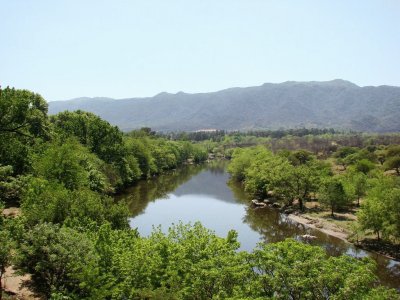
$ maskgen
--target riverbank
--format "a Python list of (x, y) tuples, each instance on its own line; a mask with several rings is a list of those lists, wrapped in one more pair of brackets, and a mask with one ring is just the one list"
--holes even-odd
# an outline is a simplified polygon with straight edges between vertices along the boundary
[(304, 215), (296, 214), (289, 214), (288, 217), (291, 220), (306, 226), (307, 227), (315, 229), (320, 231), (331, 236), (338, 238), (347, 242), (348, 233), (341, 228), (335, 225), (328, 222), (322, 220), (318, 218), (314, 218), (309, 216), (305, 214)]
[(359, 248), (361, 248), (370, 252), (374, 252), (394, 260), (400, 261), (400, 245), (378, 240), (370, 236), (356, 237), (356, 236), (351, 229), (355, 224), (357, 218), (354, 213), (335, 213), (335, 217), (332, 217), (328, 211), (311, 211), (313, 210), (300, 213), (298, 212), (286, 215), (292, 221), (313, 229), (318, 230), (328, 235), (338, 238)]

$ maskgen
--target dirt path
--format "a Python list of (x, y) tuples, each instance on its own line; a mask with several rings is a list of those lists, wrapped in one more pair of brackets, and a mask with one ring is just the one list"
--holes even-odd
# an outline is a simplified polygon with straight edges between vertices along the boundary
[(31, 276), (27, 275), (22, 276), (16, 275), (14, 270), (11, 266), (6, 269), (5, 275), (3, 279), (3, 287), (5, 291), (11, 294), (15, 295), (16, 299), (27, 300), (39, 300), (40, 298), (34, 296), (33, 292), (28, 289), (29, 288), (24, 287), (24, 283), (29, 282)]
[(21, 213), (21, 209), (17, 207), (11, 207), (3, 209), (3, 212), (2, 212), (4, 216), (8, 217), (12, 217), (19, 216)]

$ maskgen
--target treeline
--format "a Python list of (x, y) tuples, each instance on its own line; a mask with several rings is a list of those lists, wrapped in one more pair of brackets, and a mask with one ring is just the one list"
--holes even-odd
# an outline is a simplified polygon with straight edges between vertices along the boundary
[(305, 201), (319, 201), (321, 205), (329, 208), (333, 217), (335, 212), (344, 211), (352, 207), (360, 205), (360, 198), (364, 199), (357, 214), (359, 222), (354, 231), (371, 231), (376, 234), (378, 239), (383, 238), (397, 243), (400, 239), (400, 179), (399, 175), (400, 161), (400, 145), (394, 145), (377, 147), (371, 146), (365, 148), (347, 147), (340, 147), (329, 159), (321, 160), (311, 153), (304, 150), (289, 151), (285, 150), (275, 153), (261, 146), (243, 149), (238, 148), (233, 152), (232, 159), (228, 169), (234, 179), (243, 182), (246, 192), (259, 199), (270, 198), (283, 203), (287, 208), (296, 204), (303, 211)]
[(47, 117), (47, 103), (38, 95), (27, 91), (7, 88), (0, 91), (1, 102), (0, 135), (0, 201), (6, 203), (20, 203), (27, 223), (34, 225), (43, 221), (55, 223), (74, 222), (95, 222), (99, 225), (108, 220), (115, 228), (128, 227), (127, 218), (128, 213), (124, 204), (114, 204), (113, 199), (108, 196), (138, 181), (174, 168), (189, 161), (200, 162), (207, 159), (207, 152), (199, 146), (186, 141), (169, 141), (155, 136), (146, 130), (136, 131), (124, 134), (117, 128), (93, 114), (81, 111), (71, 112), (63, 112), (51, 117)]
[(184, 140), (199, 141), (210, 140), (218, 142), (222, 142), (225, 136), (240, 136), (245, 137), (247, 136), (260, 137), (281, 138), (285, 136), (293, 136), (300, 137), (308, 135), (319, 135), (332, 134), (345, 133), (332, 129), (308, 128), (297, 128), (295, 129), (262, 130), (237, 131), (215, 130), (201, 130), (189, 132), (180, 132), (158, 133), (161, 135), (173, 140)]
[(210, 131), (164, 133), (157, 133), (157, 135), (172, 140), (192, 141), (201, 144), (211, 153), (216, 156), (230, 158), (234, 148), (240, 147), (243, 148), (259, 145), (263, 145), (275, 152), (282, 150), (289, 150), (293, 151), (299, 149), (308, 150), (320, 158), (326, 158), (330, 156), (341, 147), (352, 147), (365, 148), (369, 146), (387, 146), (393, 144), (400, 144), (400, 134), (396, 133), (377, 134), (369, 133), (343, 132), (331, 129), (317, 129), (298, 128), (300, 129), (274, 130), (266, 130), (242, 132), (230, 132), (222, 130)]

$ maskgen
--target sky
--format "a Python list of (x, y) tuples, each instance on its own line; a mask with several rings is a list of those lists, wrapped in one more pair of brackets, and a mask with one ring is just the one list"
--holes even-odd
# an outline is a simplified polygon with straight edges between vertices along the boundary
[(335, 1), (325, 0), (181, 0), (104, 1), (80, 0), (0, 0), (0, 85), (26, 89), (39, 93), (48, 101), (61, 100), (84, 96), (92, 97), (97, 96), (120, 98), (152, 96), (164, 91), (174, 93), (181, 91), (192, 93), (214, 91), (237, 86), (255, 86), (266, 82), (303, 81), (323, 81), (339, 78), (351, 81), (361, 86), (372, 85), (400, 85), (400, 0), (339, 0)]

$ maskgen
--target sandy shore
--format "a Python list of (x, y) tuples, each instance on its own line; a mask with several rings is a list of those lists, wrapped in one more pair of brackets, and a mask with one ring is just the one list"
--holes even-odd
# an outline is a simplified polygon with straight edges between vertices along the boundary
[(304, 225), (310, 228), (312, 228), (318, 230), (327, 234), (348, 242), (347, 237), (348, 237), (348, 233), (344, 231), (344, 229), (337, 226), (327, 221), (322, 220), (318, 218), (313, 218), (308, 216), (302, 215), (288, 214), (288, 218), (293, 221)]
[[(317, 217), (313, 217), (308, 215), (302, 215), (290, 214), (286, 217), (292, 221), (299, 223), (307, 227), (315, 229), (320, 231), (326, 234), (340, 239), (351, 244), (355, 244), (348, 240), (349, 233), (344, 228), (340, 227), (335, 224), (331, 222)], [(359, 247), (370, 252), (374, 252), (381, 255), (394, 260), (399, 261), (399, 253), (398, 246), (394, 245), (390, 245), (386, 247), (381, 243), (372, 243), (372, 245), (366, 243), (367, 240), (362, 240), (360, 244), (356, 245)]]

